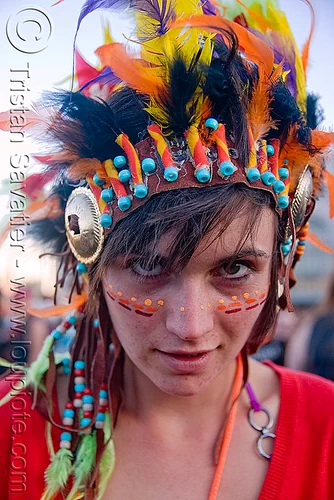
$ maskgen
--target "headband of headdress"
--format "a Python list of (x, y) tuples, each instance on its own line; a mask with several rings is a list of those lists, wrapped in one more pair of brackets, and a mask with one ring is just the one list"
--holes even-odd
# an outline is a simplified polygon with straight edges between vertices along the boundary
[[(106, 236), (118, 222), (157, 193), (188, 187), (201, 189), (218, 184), (243, 183), (252, 188), (269, 191), (274, 198), (277, 213), (286, 226), (285, 239), (281, 249), (285, 264), (285, 289), (288, 297), (290, 267), (302, 256), (307, 234), (307, 220), (314, 207), (315, 196), (320, 190), (326, 176), (330, 193), (331, 215), (334, 215), (334, 180), (324, 167), (324, 156), (334, 136), (315, 129), (314, 116), (310, 111), (313, 100), (306, 95), (306, 73), (310, 35), (300, 56), (284, 14), (271, 2), (253, 3), (250, 9), (239, 2), (235, 12), (210, 1), (169, 0), (87, 1), (79, 18), (78, 29), (85, 16), (97, 8), (127, 7), (134, 15), (138, 51), (132, 55), (123, 44), (114, 42), (106, 29), (106, 43), (96, 51), (103, 69), (92, 68), (75, 52), (78, 92), (57, 94), (49, 99), (55, 112), (48, 111), (47, 133), (60, 144), (60, 150), (37, 158), (48, 166), (48, 174), (36, 174), (24, 187), (33, 201), (28, 209), (32, 220), (54, 227), (65, 226), (67, 238), (59, 252), (63, 274), (56, 284), (62, 286), (69, 271), (76, 268), (69, 306), (57, 306), (44, 314), (62, 314), (75, 308), (76, 312), (58, 326), (46, 340), (41, 354), (29, 372), (29, 382), (51, 397), (50, 356), (58, 356), (52, 347), (64, 338), (70, 328), (77, 325), (79, 341), (74, 342), (70, 397), (64, 413), (60, 447), (46, 473), (47, 486), (43, 499), (47, 500), (66, 488), (71, 473), (75, 477), (67, 499), (79, 498), (84, 485), (101, 498), (113, 466), (113, 447), (107, 409), (108, 399), (112, 405), (107, 366), (109, 337), (96, 319), (92, 326), (85, 316), (87, 266), (98, 260)], [(63, 178), (46, 201), (43, 197), (43, 184), (60, 172)], [(66, 374), (70, 372), (70, 356), (62, 356), (60, 364)], [(48, 233), (48, 239), (57, 242), (57, 234)], [(64, 471), (60, 479), (57, 474), (60, 468)], [(81, 185), (73, 190), (73, 182)], [(98, 98), (107, 95), (107, 102)]]

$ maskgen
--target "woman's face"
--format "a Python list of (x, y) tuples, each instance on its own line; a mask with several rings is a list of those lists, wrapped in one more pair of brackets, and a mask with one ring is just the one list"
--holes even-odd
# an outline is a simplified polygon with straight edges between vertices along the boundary
[(115, 331), (126, 354), (135, 367), (161, 390), (172, 395), (186, 396), (197, 394), (207, 387), (232, 364), (246, 342), (263, 307), (269, 287), (276, 226), (274, 213), (266, 208), (262, 213), (257, 232), (247, 239), (239, 251), (238, 246), (244, 235), (245, 221), (240, 218), (235, 220), (221, 237), (212, 243), (214, 233), (203, 241), (182, 272), (173, 272), (172, 263), (168, 260), (170, 236), (164, 236), (159, 243), (160, 258), (149, 267), (145, 258), (134, 255), (125, 263), (121, 256), (106, 272), (103, 284), (105, 296)]

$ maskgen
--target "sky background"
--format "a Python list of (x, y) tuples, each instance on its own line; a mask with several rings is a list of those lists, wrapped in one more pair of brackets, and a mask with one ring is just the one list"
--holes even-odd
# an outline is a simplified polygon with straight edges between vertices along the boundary
[[(0, 81), (0, 112), (10, 109), (10, 70), (24, 69), (29, 62), (30, 76), (28, 81), (25, 104), (29, 106), (30, 102), (35, 101), (43, 90), (57, 87), (57, 83), (71, 74), (72, 68), (72, 47), (77, 19), (83, 2), (82, 0), (66, 0), (55, 6), (48, 0), (38, 0), (34, 3), (18, 0), (2, 0), (0, 9), (2, 29), (0, 31), (1, 74)], [(334, 38), (334, 0), (313, 0), (316, 17), (316, 27), (310, 52), (308, 75), (308, 90), (315, 92), (321, 96), (321, 104), (325, 111), (325, 120), (323, 124), (327, 129), (334, 127), (334, 100), (332, 96), (334, 76), (333, 54)], [(124, 40), (123, 33), (130, 35), (129, 22), (124, 15), (110, 14), (100, 10), (86, 17), (79, 32), (77, 46), (82, 54), (93, 66), (98, 62), (93, 50), (103, 43), (103, 34), (101, 24), (101, 17), (109, 18), (112, 36), (117, 40)], [(301, 48), (307, 38), (310, 27), (310, 13), (306, 4), (301, 0), (281, 0), (280, 5), (285, 11), (296, 38), (297, 44)], [(10, 168), (9, 159), (12, 154), (31, 154), (38, 151), (38, 146), (25, 139), (23, 144), (10, 144), (9, 135), (0, 131), (0, 182), (7, 179)], [(37, 9), (37, 17), (43, 29), (38, 35), (38, 27), (32, 23), (24, 23), (26, 13), (17, 14), (23, 9)], [(2, 187), (3, 195), (0, 194), (0, 217), (6, 214), (7, 206), (6, 187)], [(8, 37), (20, 48), (31, 52), (37, 47), (46, 47), (41, 52), (28, 54), (16, 49), (8, 42)], [(19, 25), (18, 33), (30, 41), (22, 44), (15, 31)], [(37, 268), (32, 265), (30, 272), (35, 273)], [(0, 262), (0, 271), (5, 264)], [(32, 40), (37, 35), (38, 40)]]

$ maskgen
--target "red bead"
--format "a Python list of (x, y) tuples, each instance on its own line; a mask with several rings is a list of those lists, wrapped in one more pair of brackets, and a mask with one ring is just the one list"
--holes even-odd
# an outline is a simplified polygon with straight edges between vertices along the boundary
[(88, 388), (85, 388), (83, 394), (86, 395), (92, 395), (92, 389)]
[(105, 383), (104, 382), (101, 386), (101, 390), (103, 390), (107, 391), (108, 389), (108, 385)]
[(85, 305), (82, 305), (78, 307), (78, 311), (82, 313), (83, 313), (85, 309)]
[(76, 369), (74, 370), (74, 374), (75, 378), (77, 376), (84, 376), (85, 373), (84, 370), (80, 369)]
[(101, 413), (105, 413), (108, 409), (108, 406), (99, 406), (99, 410), (97, 410)]
[(75, 393), (74, 398), (75, 399), (81, 399), (83, 394), (81, 392), (79, 393)]
[(63, 323), (64, 328), (68, 329), (72, 326), (71, 323), (70, 323), (67, 321)]
[(93, 416), (93, 412), (91, 411), (84, 411), (83, 414), (83, 418), (91, 418)]
[(68, 402), (67, 404), (66, 402), (65, 408), (68, 409), (74, 409), (74, 406), (72, 402)]

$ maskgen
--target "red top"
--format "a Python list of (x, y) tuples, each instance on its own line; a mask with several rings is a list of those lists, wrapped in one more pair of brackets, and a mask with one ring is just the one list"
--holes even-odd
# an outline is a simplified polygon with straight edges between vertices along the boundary
[[(259, 500), (325, 500), (334, 499), (334, 384), (317, 376), (294, 371), (268, 363), (279, 375), (281, 384), (281, 400), (273, 454)], [(29, 396), (20, 395), (1, 408), (0, 443), (0, 484), (1, 500), (21, 500), (27, 498), (37, 500), (41, 497), (44, 487), (43, 475), (49, 461), (45, 435), (45, 420), (37, 411), (31, 410), (31, 400)], [(61, 430), (53, 429), (54, 446), (58, 449)], [(0, 397), (8, 391), (10, 381), (2, 382)]]

